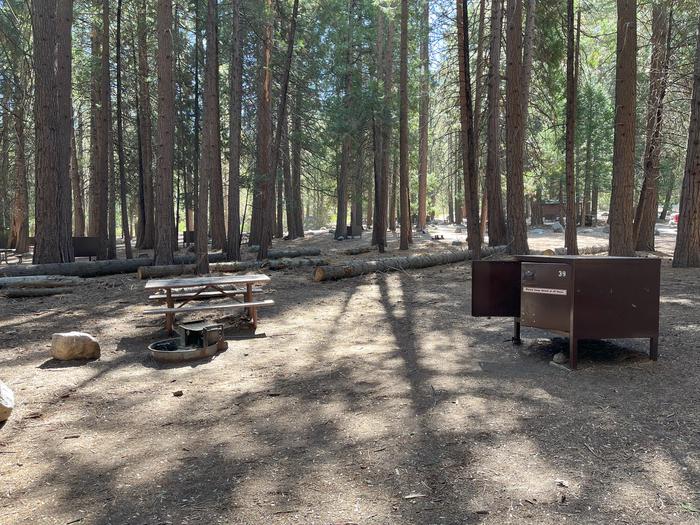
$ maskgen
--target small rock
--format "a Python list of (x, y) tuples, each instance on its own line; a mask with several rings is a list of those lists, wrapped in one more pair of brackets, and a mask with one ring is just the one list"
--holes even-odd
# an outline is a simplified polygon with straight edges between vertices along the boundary
[(98, 359), (100, 356), (100, 348), (99, 344), (95, 338), (89, 334), (80, 332), (69, 332), (65, 333), (56, 333), (52, 335), (51, 354), (52, 357), (59, 360), (90, 359)]
[(7, 385), (0, 381), (0, 422), (3, 422), (9, 419), (15, 405), (14, 398), (14, 393)]
[(560, 222), (556, 221), (552, 224), (552, 231), (555, 233), (562, 233), (564, 232), (564, 228)]
[(453, 240), (451, 244), (454, 246), (462, 246), (464, 242), (457, 240), (454, 241)]
[(174, 397), (179, 397), (183, 396), (183, 391), (181, 390), (177, 390), (179, 391), (174, 391), (173, 394)]
[(559, 352), (553, 356), (553, 362), (560, 364), (564, 364), (568, 362), (569, 360), (569, 356), (565, 353), (563, 352)]
[(654, 230), (654, 235), (657, 236), (659, 236), (661, 234), (659, 230), (657, 229)]

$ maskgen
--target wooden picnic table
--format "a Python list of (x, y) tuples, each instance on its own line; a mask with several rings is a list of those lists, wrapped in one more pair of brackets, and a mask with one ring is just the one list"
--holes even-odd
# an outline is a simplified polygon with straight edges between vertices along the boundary
[[(145, 290), (159, 290), (160, 294), (150, 295), (149, 299), (164, 302), (166, 306), (145, 311), (146, 314), (165, 314), (165, 329), (172, 334), (175, 314), (179, 312), (185, 312), (239, 308), (246, 308), (253, 327), (257, 328), (257, 308), (274, 304), (273, 300), (254, 300), (253, 293), (261, 291), (259, 287), (269, 283), (270, 277), (263, 274), (251, 274), (247, 275), (232, 275), (150, 280), (145, 284)], [(197, 301), (214, 299), (233, 298), (235, 302), (185, 306), (192, 301)], [(243, 296), (243, 301), (236, 300), (238, 296)]]
[[(16, 255), (14, 249), (2, 248), (0, 248), (0, 265), (4, 260), (5, 264), (9, 264), (9, 256)], [(20, 261), (21, 263), (21, 258)]]

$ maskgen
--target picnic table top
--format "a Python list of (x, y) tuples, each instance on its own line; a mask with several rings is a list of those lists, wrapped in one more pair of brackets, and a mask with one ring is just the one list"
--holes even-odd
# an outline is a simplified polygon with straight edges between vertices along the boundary
[(270, 282), (270, 277), (263, 274), (250, 274), (248, 275), (231, 275), (203, 277), (183, 278), (149, 280), (145, 286), (145, 290), (156, 289), (165, 289), (187, 287), (205, 287), (211, 285), (244, 284), (264, 284)]

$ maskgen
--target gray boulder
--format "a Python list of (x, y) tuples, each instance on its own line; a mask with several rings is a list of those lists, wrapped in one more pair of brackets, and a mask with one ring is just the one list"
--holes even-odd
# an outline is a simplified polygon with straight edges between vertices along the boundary
[(100, 356), (100, 347), (98, 342), (94, 337), (89, 334), (80, 332), (69, 332), (65, 333), (56, 333), (52, 335), (51, 354), (52, 357), (59, 360), (92, 359), (98, 359)]
[(564, 228), (560, 222), (556, 221), (552, 224), (552, 231), (555, 233), (562, 233), (564, 232)]
[(15, 404), (13, 391), (5, 384), (0, 380), (0, 422), (6, 421), (10, 416), (13, 410)]
[(569, 357), (566, 353), (562, 352), (558, 352), (558, 353), (554, 355), (552, 361), (558, 364), (564, 364), (568, 362), (569, 361)]

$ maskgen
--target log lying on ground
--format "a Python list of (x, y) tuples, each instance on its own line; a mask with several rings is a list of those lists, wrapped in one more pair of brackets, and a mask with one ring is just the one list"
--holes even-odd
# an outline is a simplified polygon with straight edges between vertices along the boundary
[[(595, 246), (579, 248), (579, 255), (594, 255), (607, 252), (609, 251), (609, 245), (599, 245)], [(530, 250), (530, 255), (549, 255), (548, 251), (553, 251), (555, 255), (567, 255), (567, 251), (566, 248), (557, 248), (553, 250)]]
[[(313, 278), (315, 282), (353, 277), (376, 272), (385, 272), (412, 269), (417, 269), (460, 262), (471, 259), (471, 250), (456, 250), (432, 254), (392, 257), (369, 261), (351, 262), (344, 265), (336, 265), (320, 266), (315, 268)], [(498, 253), (504, 253), (506, 249), (503, 245), (499, 247), (488, 247), (482, 248), (482, 257)]]
[(41, 276), (0, 277), (0, 288), (8, 287), (9, 288), (49, 288), (75, 286), (83, 284), (84, 280), (78, 277), (39, 275)]
[(346, 255), (357, 255), (371, 252), (378, 248), (375, 246), (362, 246), (354, 248), (348, 249), (341, 252)]
[(52, 287), (48, 288), (5, 288), (2, 293), (8, 298), (19, 298), (40, 297), (72, 293), (75, 288), (73, 287)]
[[(262, 261), (240, 261), (216, 263), (210, 265), (210, 272), (215, 273), (230, 273), (260, 269), (277, 270), (307, 266), (327, 265), (327, 260), (316, 258), (283, 258), (281, 259), (273, 259)], [(182, 275), (192, 275), (196, 273), (196, 267), (193, 263), (183, 265), (157, 266), (143, 266), (138, 268), (138, 277), (141, 279), (147, 279), (167, 277)]]
[[(272, 249), (268, 251), (268, 259), (296, 258), (299, 257), (309, 257), (321, 255), (321, 251), (319, 248), (307, 247), (293, 247), (295, 248), (277, 249)], [(259, 246), (253, 245), (248, 247), (248, 251), (252, 253), (259, 251)]]
[[(471, 252), (467, 250), (458, 250), (451, 252), (443, 252), (435, 254), (418, 255), (388, 258), (369, 261), (350, 262), (344, 265), (337, 265), (320, 266), (314, 269), (313, 279), (317, 282), (353, 277), (375, 272), (385, 272), (412, 269), (416, 269), (460, 262), (471, 259)], [(486, 247), (482, 248), (481, 256), (485, 258), (494, 255), (506, 253), (506, 246)], [(591, 255), (608, 251), (608, 245), (578, 249), (581, 255)], [(554, 255), (566, 255), (566, 248), (557, 248)], [(543, 255), (544, 251), (531, 250), (531, 255)]]
[[(0, 277), (35, 276), (57, 275), (68, 276), (74, 276), (86, 278), (125, 273), (132, 273), (137, 271), (139, 267), (153, 265), (153, 258), (135, 258), (125, 260), (85, 261), (69, 263), (60, 263), (33, 265), (16, 265), (0, 267)], [(184, 256), (177, 256), (174, 260), (176, 264), (192, 264), (196, 261), (194, 254)], [(220, 262), (226, 259), (225, 253), (209, 254), (209, 262)]]

